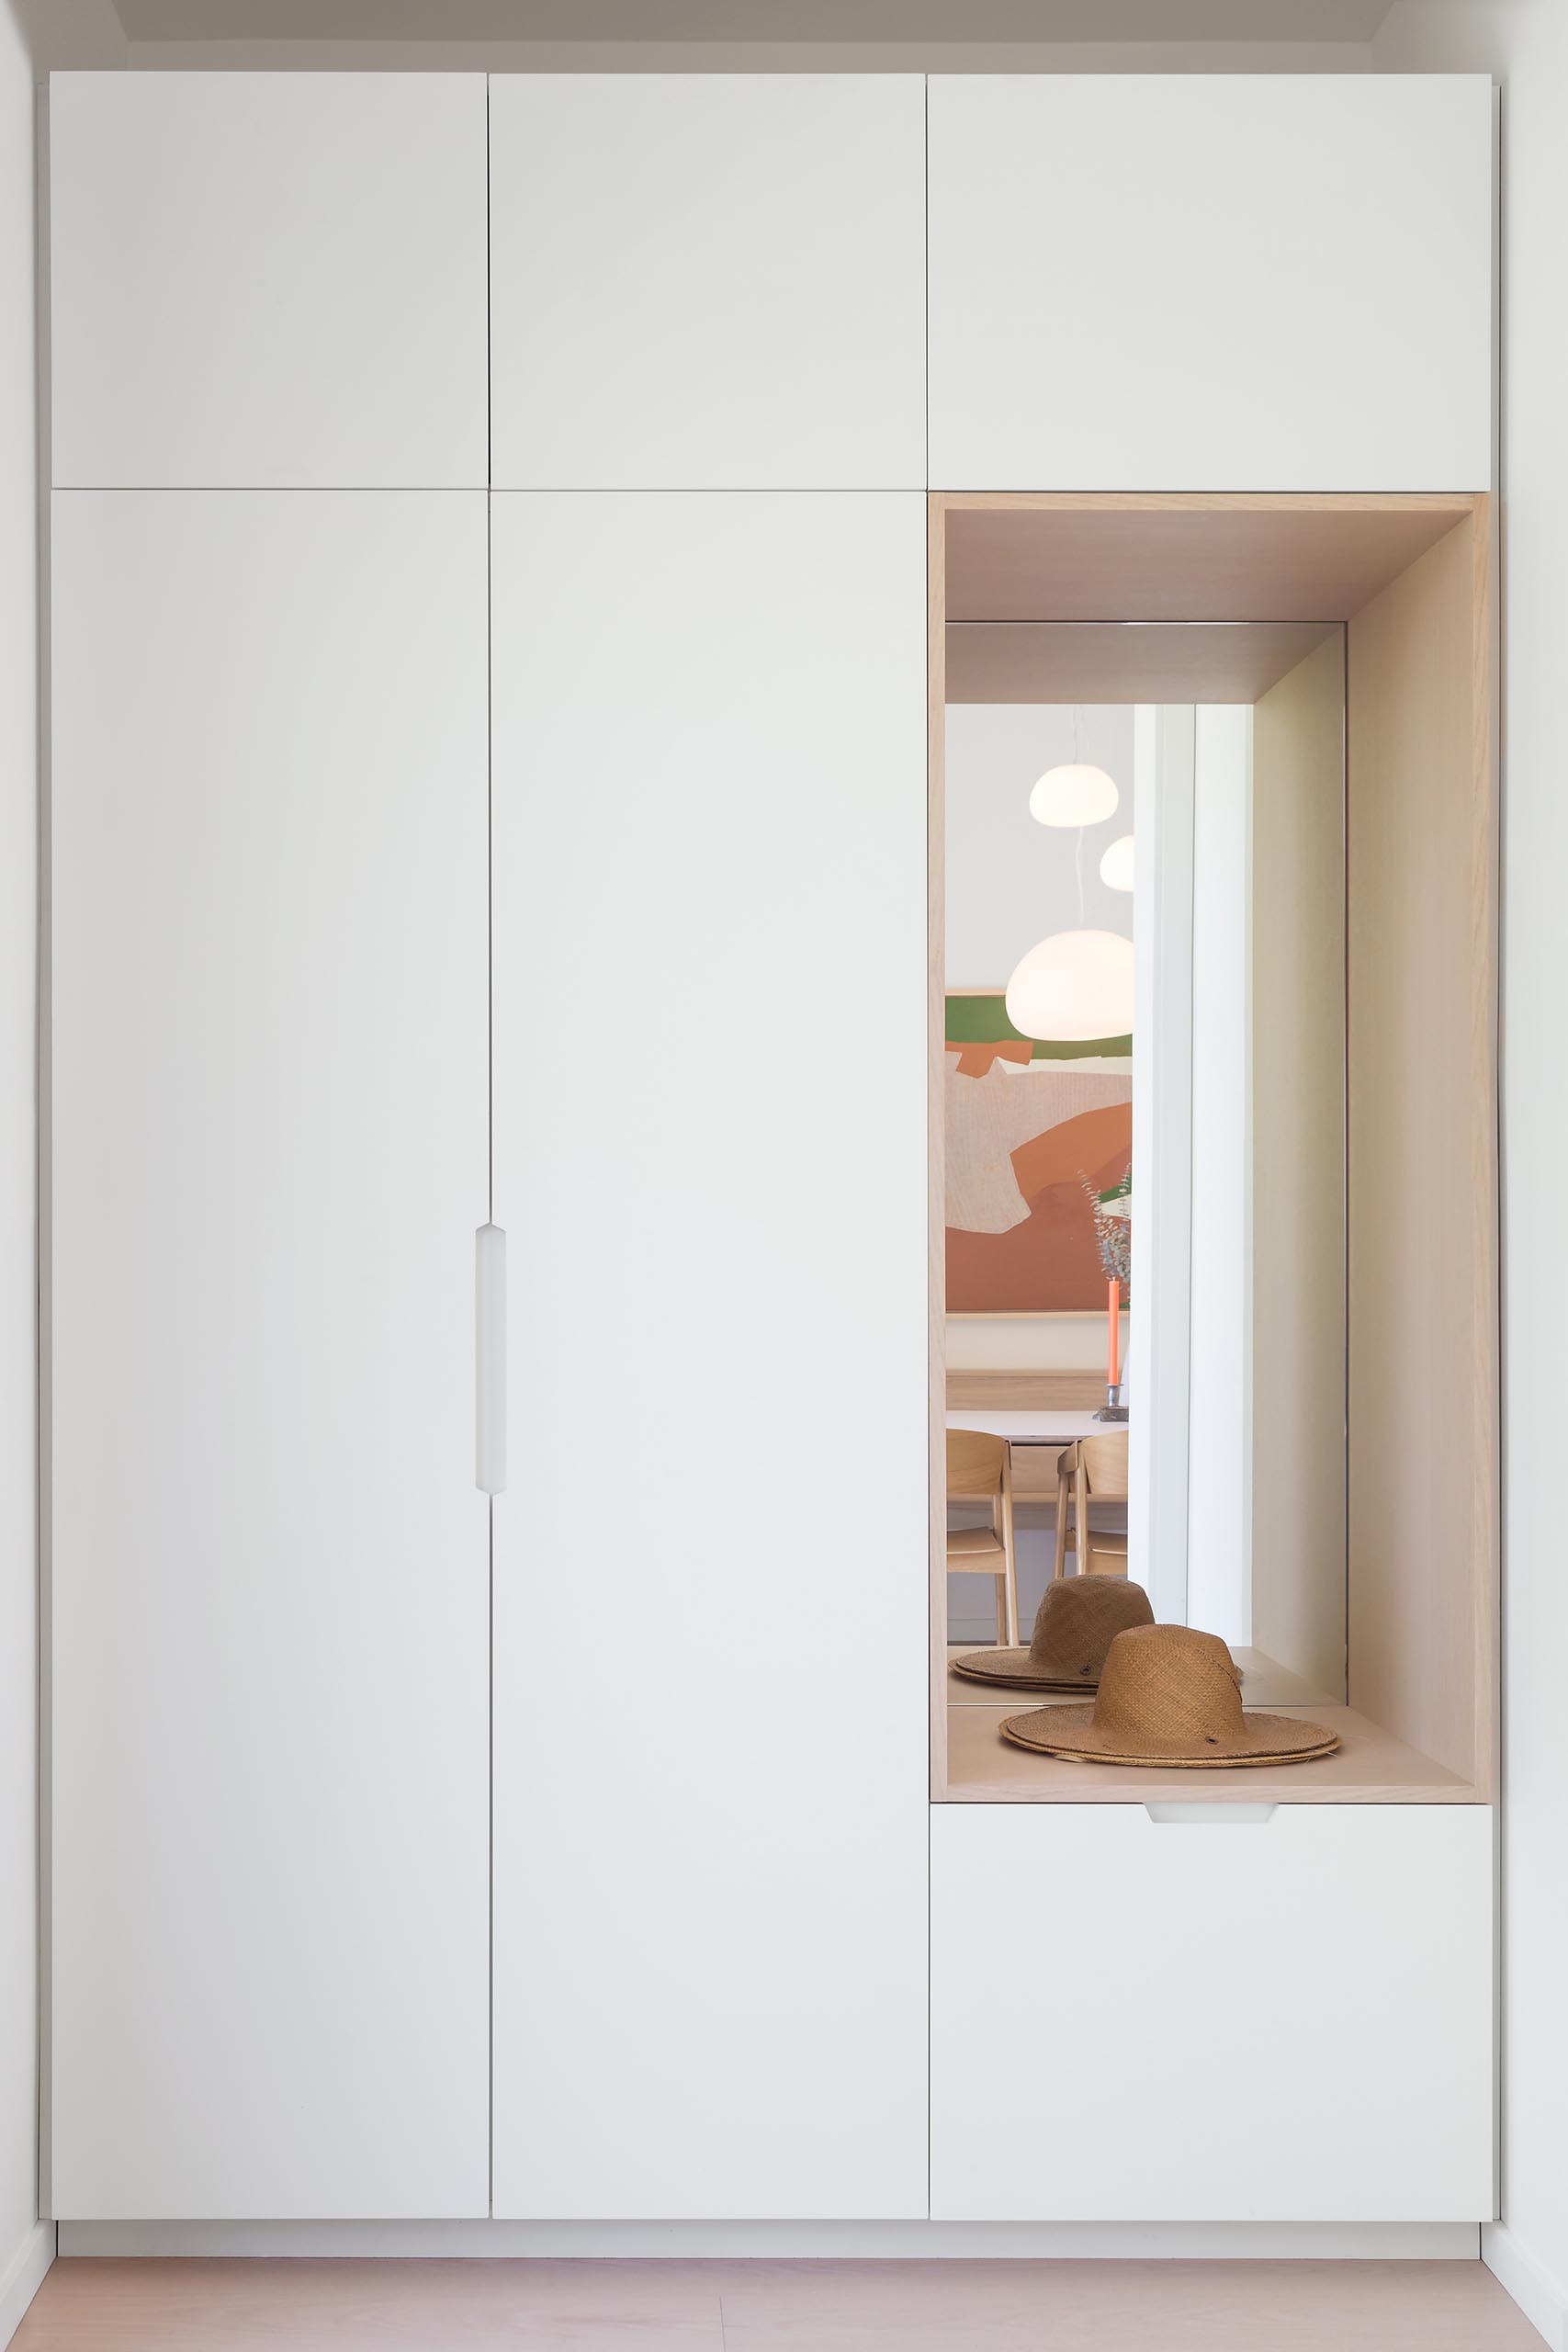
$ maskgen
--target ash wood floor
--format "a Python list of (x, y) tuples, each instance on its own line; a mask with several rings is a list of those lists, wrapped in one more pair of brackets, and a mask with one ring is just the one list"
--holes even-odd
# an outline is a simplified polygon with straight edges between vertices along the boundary
[(15, 2352), (250, 2352), (286, 2345), (291, 2352), (1540, 2352), (1541, 2340), (1479, 2262), (953, 2261), (798, 2262), (73, 2259), (56, 2262), (14, 2341)]

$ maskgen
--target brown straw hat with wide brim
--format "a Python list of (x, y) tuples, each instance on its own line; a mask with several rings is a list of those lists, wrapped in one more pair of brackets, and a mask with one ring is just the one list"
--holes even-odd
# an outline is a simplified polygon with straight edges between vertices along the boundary
[(1146, 1624), (1116, 1634), (1105, 1660), (1093, 1706), (1054, 1706), (1003, 1721), (1001, 1732), (1012, 1744), (1070, 1760), (1183, 1769), (1230, 1768), (1309, 1760), (1333, 1753), (1340, 1745), (1338, 1735), (1322, 1724), (1277, 1714), (1243, 1712), (1237, 1669), (1225, 1645), (1216, 1636), (1182, 1626)]
[(953, 1671), (965, 1679), (1007, 1688), (1095, 1690), (1111, 1640), (1125, 1628), (1153, 1623), (1153, 1610), (1144, 1588), (1121, 1577), (1077, 1576), (1053, 1579), (1047, 1587), (1035, 1618), (1031, 1644), (971, 1652), (951, 1661)]

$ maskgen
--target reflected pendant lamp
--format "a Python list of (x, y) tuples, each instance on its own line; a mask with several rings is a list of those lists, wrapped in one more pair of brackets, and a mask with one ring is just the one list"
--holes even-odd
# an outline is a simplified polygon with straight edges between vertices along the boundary
[(1113, 815), (1119, 804), (1118, 787), (1108, 773), (1093, 763), (1073, 763), (1054, 766), (1042, 775), (1032, 788), (1029, 802), (1030, 814), (1043, 825), (1063, 828), (1077, 828), (1100, 823)]
[(1018, 964), (1008, 984), (1005, 1001), (1009, 1021), (1022, 1035), (1040, 1041), (1080, 1042), (1120, 1037), (1132, 1033), (1134, 1007), (1134, 948), (1130, 939), (1100, 930), (1077, 930), (1052, 934), (1033, 947)]
[(1102, 855), (1100, 865), (1100, 878), (1108, 888), (1123, 892), (1132, 892), (1134, 888), (1134, 836), (1128, 832), (1112, 841)]

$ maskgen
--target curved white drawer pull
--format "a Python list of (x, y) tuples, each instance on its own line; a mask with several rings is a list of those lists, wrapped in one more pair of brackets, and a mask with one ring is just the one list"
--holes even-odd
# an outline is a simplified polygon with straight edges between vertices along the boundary
[(1278, 1809), (1272, 1803), (1198, 1802), (1146, 1803), (1145, 1808), (1151, 1821), (1159, 1824), (1182, 1824), (1202, 1826), (1259, 1826), (1268, 1822)]
[(501, 1227), (488, 1223), (476, 1231), (476, 1485), (490, 1496), (503, 1491), (506, 1482), (506, 1428), (505, 1233)]

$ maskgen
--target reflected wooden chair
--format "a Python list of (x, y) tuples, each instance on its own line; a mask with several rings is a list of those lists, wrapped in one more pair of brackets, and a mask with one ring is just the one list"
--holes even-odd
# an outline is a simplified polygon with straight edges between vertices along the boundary
[(1064, 1575), (1066, 1553), (1069, 1546), (1075, 1552), (1077, 1574), (1128, 1575), (1128, 1538), (1125, 1531), (1095, 1530), (1090, 1524), (1089, 1509), (1091, 1502), (1127, 1502), (1129, 1488), (1129, 1438), (1125, 1430), (1079, 1440), (1059, 1458), (1054, 1576)]
[(949, 1502), (984, 1501), (990, 1506), (990, 1526), (948, 1530), (946, 1562), (949, 1573), (984, 1573), (993, 1577), (996, 1595), (997, 1636), (999, 1646), (1016, 1645), (1019, 1639), (1017, 1586), (1010, 1451), (1005, 1440), (986, 1432), (949, 1430), (946, 1436), (946, 1495)]

